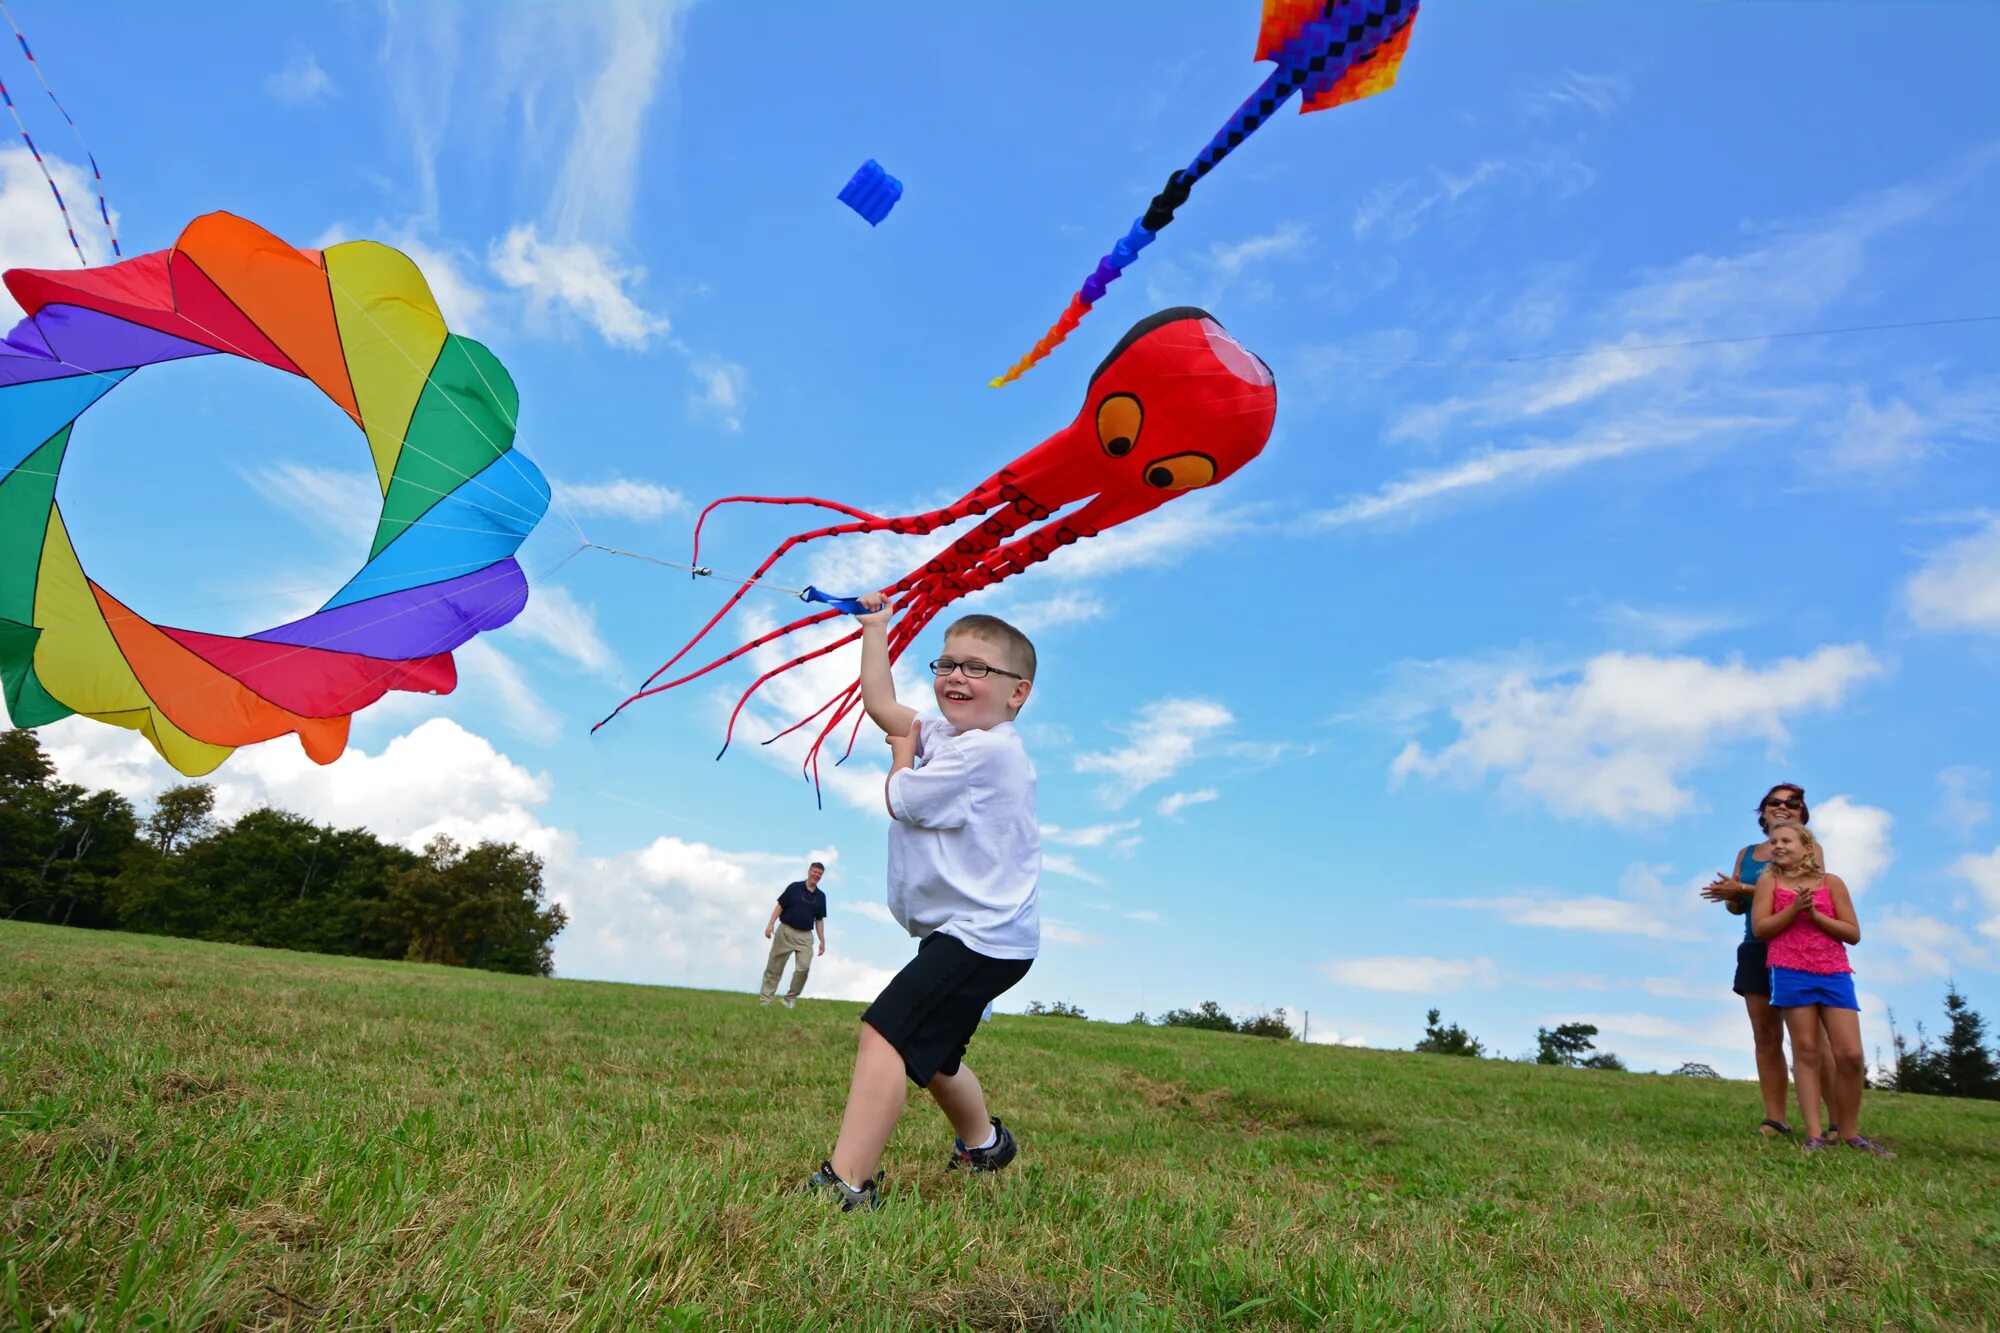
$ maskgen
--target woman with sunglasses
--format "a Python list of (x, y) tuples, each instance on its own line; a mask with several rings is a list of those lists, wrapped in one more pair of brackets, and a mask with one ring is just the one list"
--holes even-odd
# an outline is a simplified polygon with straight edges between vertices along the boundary
[(1781, 822), (1808, 823), (1810, 817), (1803, 788), (1790, 783), (1773, 786), (1757, 807), (1756, 816), (1765, 840), (1740, 849), (1729, 872), (1721, 873), (1700, 892), (1706, 900), (1723, 903), (1731, 914), (1744, 917), (1744, 936), (1738, 947), (1733, 990), (1743, 998), (1753, 1034), (1756, 1068), (1766, 1116), (1758, 1130), (1767, 1135), (1791, 1135), (1787, 1119), (1787, 1068), (1784, 1052), (1785, 1025), (1781, 1012), (1770, 1005), (1770, 978), (1766, 943), (1755, 936), (1750, 913), (1757, 880), (1772, 864), (1771, 830)]

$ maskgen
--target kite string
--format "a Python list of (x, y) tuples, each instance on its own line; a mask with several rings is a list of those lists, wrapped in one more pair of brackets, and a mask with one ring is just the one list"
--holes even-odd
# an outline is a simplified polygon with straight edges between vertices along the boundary
[[(0, 0), (0, 16), (4, 16), (38, 81), (51, 102), (69, 125), (90, 166), (95, 182), (101, 220), (106, 230), (114, 258), (122, 258), (122, 251), (108, 207), (102, 173), (77, 123), (59, 100), (43, 74), (39, 63), (22, 31), (4, 1)], [(72, 229), (72, 243), (76, 239)], [(62, 198), (57, 191), (58, 202)]]
[(80, 267), (88, 267), (89, 263), (84, 254), (66, 203), (39, 149), (35, 144), (4, 81), (0, 79), (0, 100), (3, 100), (20, 134), (34, 158), (55, 198), (62, 216), (69, 240), (76, 254)]

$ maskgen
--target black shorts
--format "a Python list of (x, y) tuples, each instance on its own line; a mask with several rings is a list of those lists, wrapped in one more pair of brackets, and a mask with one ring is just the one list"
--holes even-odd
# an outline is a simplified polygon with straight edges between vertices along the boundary
[(921, 942), (917, 956), (896, 975), (861, 1017), (902, 1056), (908, 1076), (921, 1088), (937, 1073), (954, 1074), (987, 1005), (1020, 981), (1029, 971), (1032, 960), (994, 959), (978, 953), (944, 932), (935, 932)]
[(1765, 941), (1745, 940), (1739, 944), (1733, 990), (1740, 995), (1759, 995), (1767, 997), (1771, 994), (1770, 972), (1767, 959), (1768, 945)]

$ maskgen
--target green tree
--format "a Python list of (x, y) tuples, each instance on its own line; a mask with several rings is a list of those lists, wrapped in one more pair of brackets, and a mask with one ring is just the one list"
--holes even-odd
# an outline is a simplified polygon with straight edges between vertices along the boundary
[(19, 728), (0, 733), (0, 916), (100, 928), (116, 924), (112, 899), (124, 852), (136, 837), (137, 819), (128, 800), (111, 791), (94, 792), (58, 780), (53, 765), (32, 732)]
[(1238, 1022), (1237, 1031), (1248, 1035), (1287, 1040), (1295, 1039), (1297, 1034), (1288, 1021), (1287, 1010), (1282, 1006), (1269, 1013), (1259, 1012), (1255, 1017)]
[(2000, 1100), (2000, 1071), (1991, 1052), (1986, 1048), (1985, 1021), (1951, 983), (1945, 1002), (1949, 1025), (1940, 1053), (1945, 1082), (1952, 1096)]
[(1192, 1028), (1215, 1031), (1232, 1032), (1239, 1030), (1236, 1023), (1214, 1000), (1207, 1000), (1195, 1009), (1175, 1009), (1163, 1015), (1159, 1021), (1163, 1026)]
[(146, 840), (162, 855), (171, 855), (202, 839), (211, 836), (216, 830), (214, 815), (214, 788), (208, 783), (195, 783), (172, 786), (156, 797), (154, 810), (145, 823)]
[(1591, 1053), (1598, 1030), (1594, 1025), (1581, 1023), (1562, 1024), (1554, 1029), (1538, 1029), (1536, 1062), (1544, 1065), (1577, 1066)]
[(1614, 1052), (1596, 1052), (1578, 1061), (1578, 1067), (1603, 1070), (1625, 1071), (1627, 1067)]
[(1479, 1057), (1484, 1054), (1484, 1045), (1456, 1023), (1448, 1026), (1441, 1026), (1441, 1009), (1434, 1008), (1428, 1011), (1425, 1035), (1413, 1048), (1418, 1052), (1458, 1056)]
[(514, 845), (486, 841), (466, 851), (442, 834), (430, 842), (416, 865), (391, 877), (382, 913), (383, 924), (407, 941), (404, 956), (413, 960), (536, 975), (549, 975), (553, 968), (551, 942), (567, 923), (567, 914), (558, 906), (545, 906), (541, 858)]

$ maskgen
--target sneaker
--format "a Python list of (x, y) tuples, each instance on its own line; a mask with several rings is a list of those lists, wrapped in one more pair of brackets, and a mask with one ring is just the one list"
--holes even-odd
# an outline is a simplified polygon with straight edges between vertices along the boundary
[(796, 1004), (796, 998), (792, 996), (788, 995), (782, 998), (782, 1005), (789, 1010), (795, 1008)]
[(954, 1139), (955, 1147), (946, 1169), (955, 1170), (965, 1166), (974, 1172), (990, 1172), (997, 1171), (1009, 1164), (1016, 1157), (1018, 1149), (1013, 1134), (995, 1117), (991, 1120), (995, 1133), (995, 1141), (989, 1146), (982, 1148), (968, 1148), (962, 1139)]
[(1859, 1135), (1854, 1135), (1844, 1139), (1845, 1145), (1850, 1148), (1867, 1152), (1877, 1157), (1885, 1159), (1892, 1159), (1896, 1156), (1892, 1151)]
[(1824, 1136), (1816, 1136), (1806, 1139), (1802, 1145), (1802, 1150), (1806, 1152), (1813, 1152), (1833, 1146), (1833, 1141)]
[(762, 1006), (768, 1006), (773, 1002), (773, 997), (768, 995), (763, 995), (759, 997), (759, 1004)]
[(839, 1176), (828, 1159), (809, 1178), (802, 1192), (839, 1196), (842, 1212), (871, 1211), (883, 1206), (879, 1187), (885, 1175), (880, 1171), (858, 1188), (850, 1185)]

